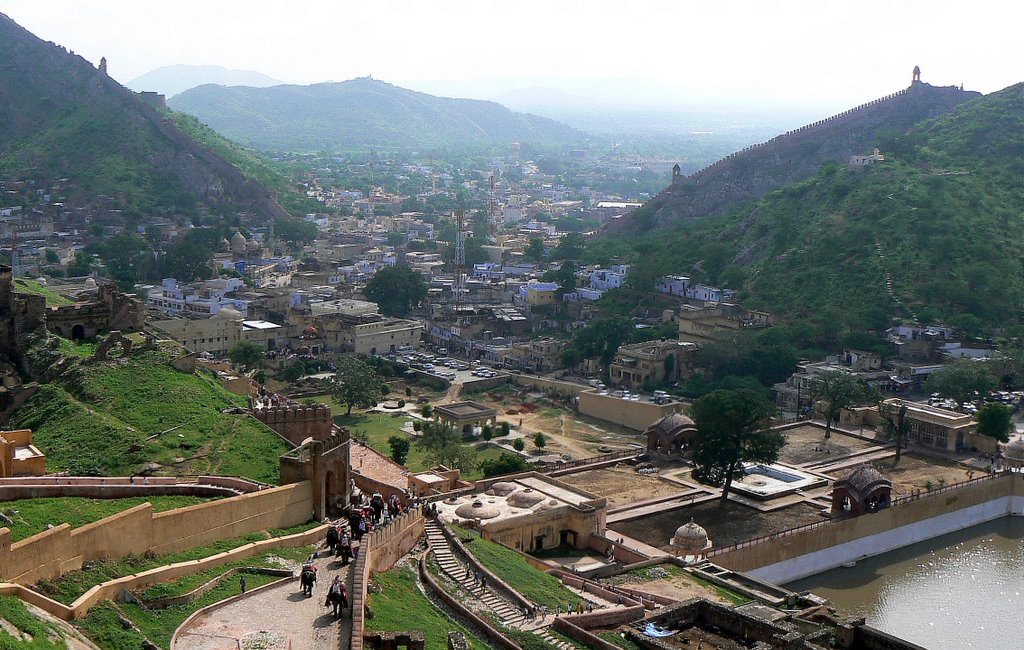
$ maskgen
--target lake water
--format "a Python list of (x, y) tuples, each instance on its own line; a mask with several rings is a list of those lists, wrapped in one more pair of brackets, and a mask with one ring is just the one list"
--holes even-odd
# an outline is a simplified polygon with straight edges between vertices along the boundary
[(836, 569), (788, 584), (787, 588), (797, 591), (809, 590), (832, 601), (836, 607), (851, 614), (864, 616), (870, 625), (928, 648), (1024, 649), (1024, 624), (1020, 621), (1024, 607), (1024, 517), (1005, 517), (1000, 519), (861, 561), (854, 567)]

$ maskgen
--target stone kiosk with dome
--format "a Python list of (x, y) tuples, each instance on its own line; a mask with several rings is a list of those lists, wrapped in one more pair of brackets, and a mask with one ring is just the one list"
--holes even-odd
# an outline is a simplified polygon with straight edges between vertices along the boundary
[(704, 559), (708, 550), (712, 549), (712, 543), (709, 539), (706, 530), (691, 519), (689, 523), (684, 524), (678, 528), (669, 543), (672, 548), (674, 557), (687, 561), (695, 562)]
[(531, 472), (477, 483), (474, 491), (435, 502), (440, 516), (444, 521), (479, 530), (483, 537), (525, 552), (565, 545), (581, 549), (588, 548), (591, 536), (603, 534), (605, 530), (605, 512), (607, 500), (538, 473)]
[(663, 458), (681, 458), (684, 452), (688, 449), (697, 430), (694, 421), (681, 413), (673, 413), (657, 420), (650, 425), (645, 432), (648, 453), (657, 455)]

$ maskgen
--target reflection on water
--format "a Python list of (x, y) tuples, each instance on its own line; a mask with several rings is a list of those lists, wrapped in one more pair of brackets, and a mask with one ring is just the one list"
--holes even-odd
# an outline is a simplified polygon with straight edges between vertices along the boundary
[(786, 585), (794, 591), (810, 590), (829, 599), (840, 609), (866, 618), (868, 624), (928, 648), (953, 648), (1018, 649), (1024, 647), (1024, 628), (1018, 619), (1024, 603), (1024, 517), (1007, 517), (859, 562), (855, 567), (836, 569)]

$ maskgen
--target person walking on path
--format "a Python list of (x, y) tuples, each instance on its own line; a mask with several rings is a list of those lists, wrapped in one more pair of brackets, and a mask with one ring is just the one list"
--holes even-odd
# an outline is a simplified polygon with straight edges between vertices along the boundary
[(240, 594), (244, 594), (246, 590), (246, 582), (244, 574), (242, 574), (241, 573), (239, 582), (240, 586)]

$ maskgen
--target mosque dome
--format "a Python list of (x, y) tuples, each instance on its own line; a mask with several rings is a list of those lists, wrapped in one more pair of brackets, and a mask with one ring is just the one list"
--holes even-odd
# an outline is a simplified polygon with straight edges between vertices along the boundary
[(694, 421), (681, 413), (673, 413), (662, 418), (653, 423), (650, 428), (666, 434), (671, 434), (677, 431), (688, 429), (694, 429), (695, 425)]
[(500, 513), (498, 509), (492, 506), (486, 505), (481, 500), (479, 500), (459, 506), (455, 511), (455, 515), (464, 519), (492, 519), (498, 517)]
[(1003, 454), (1006, 459), (1024, 461), (1024, 438), (1018, 437), (1006, 445), (1004, 449)]
[(245, 252), (247, 241), (245, 237), (237, 230), (232, 237), (230, 243), (231, 251), (237, 254), (241, 254)]
[(686, 555), (695, 555), (704, 551), (708, 545), (708, 536), (706, 530), (691, 519), (691, 521), (678, 527), (671, 541), (671, 545)]
[(216, 314), (217, 317), (229, 320), (241, 320), (244, 318), (240, 311), (230, 306), (224, 306)]

